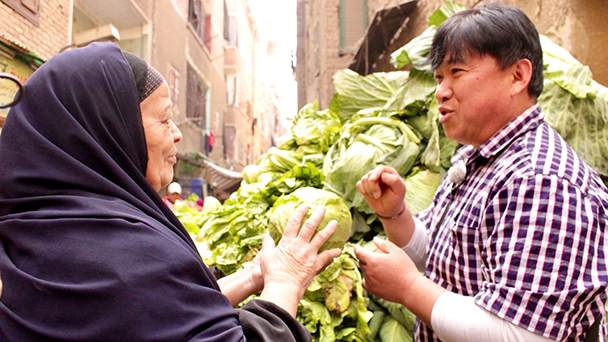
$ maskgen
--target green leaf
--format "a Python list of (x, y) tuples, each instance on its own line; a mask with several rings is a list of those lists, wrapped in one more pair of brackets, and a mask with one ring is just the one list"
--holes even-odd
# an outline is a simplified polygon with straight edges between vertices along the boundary
[(546, 80), (544, 84), (544, 90), (538, 100), (546, 115), (546, 121), (568, 142), (581, 158), (601, 175), (608, 176), (608, 103), (600, 96), (594, 99), (578, 98), (573, 94), (565, 90), (550, 80)]
[(407, 79), (409, 73), (405, 71), (393, 72), (386, 73), (382, 72), (373, 73), (366, 76), (362, 76), (352, 70), (346, 69), (336, 71), (333, 77), (333, 81), (336, 92), (333, 97), (330, 104), (330, 110), (337, 113), (343, 123), (349, 120), (356, 113), (361, 110), (376, 107), (383, 107), (386, 103), (403, 84)]
[(345, 130), (337, 143), (332, 146), (328, 152), (323, 167), (323, 172), (325, 176), (324, 189), (335, 193), (342, 198), (347, 206), (355, 209), (362, 213), (370, 214), (374, 213), (361, 193), (357, 191), (356, 184), (364, 174), (373, 169), (378, 165), (386, 165), (394, 167), (401, 175), (407, 174), (417, 159), (420, 152), (418, 136), (406, 125), (402, 122), (391, 118), (367, 117), (361, 117), (350, 124)]
[(407, 44), (391, 53), (391, 57), (390, 62), (396, 69), (400, 69), (410, 63), (412, 63), (415, 69), (429, 70), (429, 66), (425, 66), (426, 57), (429, 53), (433, 38), (436, 31), (436, 26), (430, 26), (420, 35), (414, 38), (409, 42)]
[(428, 24), (431, 26), (435, 26), (439, 27), (446, 19), (450, 17), (456, 13), (467, 9), (464, 6), (455, 2), (448, 1), (442, 4), (439, 9), (436, 10), (429, 18)]
[(323, 291), (326, 299), (325, 302), (326, 306), (330, 311), (334, 311), (340, 313), (347, 309), (350, 304), (351, 296), (352, 296), (351, 292), (353, 285), (353, 280), (343, 275), (340, 275), (334, 280), (325, 284)]
[(386, 316), (384, 321), (380, 329), (379, 334), (381, 342), (411, 342), (413, 341), (412, 337), (408, 331), (395, 319), (390, 316)]
[(427, 208), (431, 204), (437, 189), (443, 178), (444, 174), (443, 172), (435, 172), (428, 169), (421, 169), (417, 168), (410, 173), (404, 180), (407, 189), (405, 199), (405, 203), (413, 215)]

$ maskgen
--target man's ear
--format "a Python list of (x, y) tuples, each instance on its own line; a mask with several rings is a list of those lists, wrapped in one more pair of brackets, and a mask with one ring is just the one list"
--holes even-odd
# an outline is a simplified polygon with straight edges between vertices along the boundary
[(532, 76), (533, 70), (531, 62), (527, 58), (522, 58), (511, 66), (512, 80), (511, 92), (511, 96), (515, 96), (523, 92), (527, 94), (527, 90)]

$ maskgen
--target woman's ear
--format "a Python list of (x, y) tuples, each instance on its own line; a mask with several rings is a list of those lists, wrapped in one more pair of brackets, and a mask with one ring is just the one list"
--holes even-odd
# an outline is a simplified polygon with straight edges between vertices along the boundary
[(527, 58), (522, 58), (511, 66), (512, 76), (511, 96), (515, 96), (523, 92), (528, 93), (528, 87), (532, 76), (533, 70), (531, 62)]

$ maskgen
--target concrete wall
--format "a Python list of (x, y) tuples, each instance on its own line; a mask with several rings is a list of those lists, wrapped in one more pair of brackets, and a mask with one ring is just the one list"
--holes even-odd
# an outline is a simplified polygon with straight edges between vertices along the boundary
[[(212, 1), (212, 33), (211, 52), (207, 48), (194, 32), (187, 22), (187, 1), (179, 3), (172, 0), (157, 0), (152, 10), (153, 35), (151, 63), (168, 79), (169, 73), (172, 68), (179, 73), (178, 90), (178, 104), (173, 108), (174, 114), (174, 120), (182, 132), (184, 139), (177, 146), (179, 152), (183, 153), (197, 151), (204, 152), (205, 145), (204, 134), (208, 130), (213, 132), (216, 139), (209, 157), (223, 164), (222, 119), (226, 108), (225, 103), (225, 85), (223, 73), (223, 59), (216, 56), (223, 56), (223, 1), (219, 0)], [(187, 120), (186, 116), (187, 76), (188, 64), (192, 67), (200, 77), (210, 88), (210, 111), (207, 116), (207, 127), (201, 127)]]

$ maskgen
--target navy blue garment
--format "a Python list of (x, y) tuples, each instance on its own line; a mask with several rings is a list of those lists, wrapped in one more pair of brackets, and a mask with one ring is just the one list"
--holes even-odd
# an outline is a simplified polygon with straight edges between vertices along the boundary
[(119, 47), (111, 43), (94, 43), (86, 47), (64, 52), (54, 57), (37, 70), (27, 81), (25, 98), (9, 112), (0, 137), (0, 273), (3, 289), (0, 299), (0, 341), (244, 341), (246, 336), (253, 336), (252, 340), (309, 340), (309, 333), (283, 310), (273, 304), (256, 300), (240, 311), (234, 310), (203, 261), (185, 229), (145, 178), (148, 157), (137, 92), (132, 72)]

